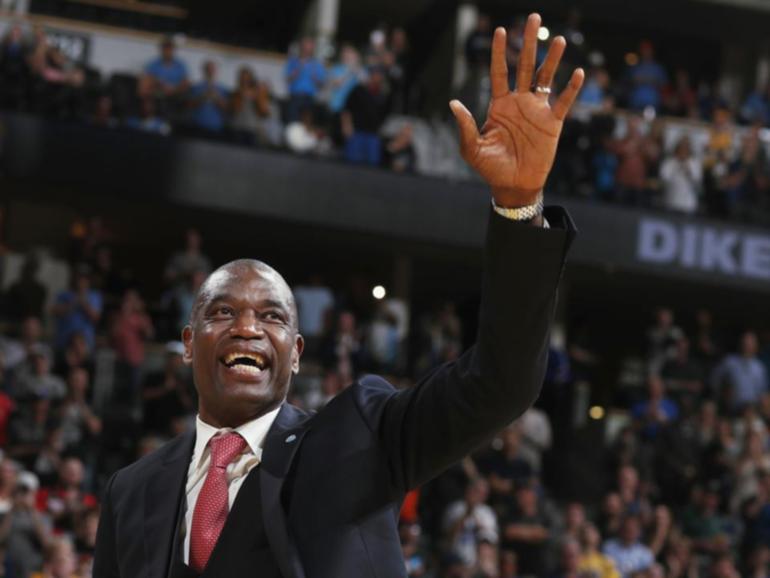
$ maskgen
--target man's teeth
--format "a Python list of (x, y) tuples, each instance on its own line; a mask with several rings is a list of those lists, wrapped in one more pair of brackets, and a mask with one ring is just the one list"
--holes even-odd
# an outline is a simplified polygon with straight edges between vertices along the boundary
[(244, 364), (237, 364), (231, 367), (235, 369), (240, 373), (248, 374), (253, 375), (258, 375), (262, 373), (262, 369), (258, 367)]
[[(256, 369), (260, 371), (266, 367), (266, 360), (262, 355), (253, 353), (242, 353), (241, 352), (228, 354), (223, 361), (227, 366), (232, 367), (236, 365), (247, 368)], [(249, 360), (253, 362), (253, 366), (251, 363), (246, 363), (245, 360)]]

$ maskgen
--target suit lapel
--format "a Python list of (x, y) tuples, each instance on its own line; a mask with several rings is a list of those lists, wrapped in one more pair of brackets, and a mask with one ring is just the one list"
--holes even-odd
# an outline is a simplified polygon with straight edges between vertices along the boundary
[(148, 578), (167, 578), (179, 525), (179, 518), (183, 511), (182, 504), (187, 473), (194, 445), (195, 433), (194, 428), (169, 443), (158, 472), (150, 478), (146, 486), (144, 505), (145, 534), (144, 534), (146, 557), (149, 569)]
[(293, 458), (309, 426), (309, 416), (288, 404), (284, 404), (266, 437), (260, 471), (261, 495), (265, 529), (270, 545), (283, 576), (287, 578), (304, 578), (305, 574), (294, 544), (288, 530), (285, 511), (281, 501), (281, 493), (285, 479), (290, 470)]

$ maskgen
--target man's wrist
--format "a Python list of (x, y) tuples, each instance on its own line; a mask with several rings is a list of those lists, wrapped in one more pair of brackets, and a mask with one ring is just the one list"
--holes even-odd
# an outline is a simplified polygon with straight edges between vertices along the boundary
[(528, 222), (534, 225), (542, 226), (543, 222), (542, 215), (544, 209), (542, 190), (535, 198), (531, 204), (517, 206), (515, 207), (501, 206), (493, 196), (492, 203), (494, 211), (500, 215), (508, 219), (521, 222)]

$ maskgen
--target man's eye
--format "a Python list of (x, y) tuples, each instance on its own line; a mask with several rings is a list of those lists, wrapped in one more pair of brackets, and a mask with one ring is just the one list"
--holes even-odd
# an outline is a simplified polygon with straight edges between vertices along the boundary
[(218, 316), (229, 316), (233, 314), (234, 312), (232, 308), (227, 306), (221, 306), (219, 307), (218, 307), (214, 310), (214, 314)]
[(273, 311), (269, 311), (264, 314), (264, 318), (271, 321), (283, 321), (283, 317), (280, 313)]

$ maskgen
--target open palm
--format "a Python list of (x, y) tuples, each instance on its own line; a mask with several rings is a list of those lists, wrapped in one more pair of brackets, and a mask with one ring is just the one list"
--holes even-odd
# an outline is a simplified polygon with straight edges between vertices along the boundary
[(518, 65), (516, 91), (510, 91), (508, 85), (508, 71), (505, 57), (506, 35), (505, 29), (497, 28), (493, 41), (490, 74), (492, 89), (492, 97), (486, 121), (480, 133), (471, 114), (458, 100), (449, 103), (460, 127), (461, 149), (464, 158), (491, 187), (495, 203), (501, 206), (513, 207), (531, 204), (541, 192), (553, 163), (563, 122), (582, 84), (584, 76), (582, 69), (575, 69), (566, 88), (552, 106), (549, 101), (550, 86), (566, 45), (564, 38), (560, 36), (555, 38), (542, 65), (538, 71), (536, 85), (541, 88), (535, 92), (531, 90), (536, 56), (537, 34), (541, 21), (539, 15), (533, 13), (528, 19), (524, 34), (524, 41)]

